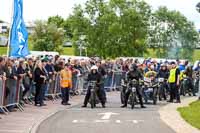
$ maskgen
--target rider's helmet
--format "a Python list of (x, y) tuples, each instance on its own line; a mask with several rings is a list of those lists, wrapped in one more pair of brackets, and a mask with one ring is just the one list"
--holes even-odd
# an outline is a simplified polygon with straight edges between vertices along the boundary
[(98, 70), (98, 67), (95, 65), (91, 67), (91, 70)]
[(161, 66), (162, 69), (167, 68), (167, 65), (164, 63), (162, 63)]
[(99, 68), (95, 65), (91, 67), (91, 72), (93, 73), (97, 73), (98, 69)]

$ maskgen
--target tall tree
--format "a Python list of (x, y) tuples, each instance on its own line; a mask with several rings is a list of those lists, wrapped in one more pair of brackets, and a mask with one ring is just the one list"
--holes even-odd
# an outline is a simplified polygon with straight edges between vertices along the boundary
[(49, 23), (51, 24), (47, 24), (47, 22), (43, 21), (36, 21), (35, 24), (35, 26), (33, 34), (32, 33), (31, 37), (33, 44), (33, 48), (34, 50), (45, 51), (56, 51), (62, 53), (63, 49), (62, 49), (64, 34), (64, 32), (62, 28), (58, 28), (55, 24)]
[(53, 16), (49, 17), (47, 23), (50, 24), (54, 24), (59, 28), (63, 28), (64, 20), (61, 16), (55, 15), (57, 16)]
[(149, 24), (149, 17), (151, 13), (150, 6), (144, 2), (139, 0), (111, 0), (108, 2), (105, 0), (90, 0), (86, 2), (84, 9), (80, 6), (76, 6), (72, 15), (67, 19), (70, 29), (72, 30), (74, 42), (78, 41), (83, 34), (85, 37), (85, 43), (88, 50), (89, 55), (95, 55), (106, 58), (107, 57), (130, 56), (142, 55), (142, 53), (146, 52), (146, 43), (147, 31)]
[(196, 31), (193, 23), (187, 20), (187, 18), (179, 12), (177, 11), (171, 11), (169, 10), (165, 7), (160, 7), (159, 9), (152, 14), (152, 18), (150, 19), (151, 25), (151, 27), (149, 31), (149, 40), (148, 42), (150, 47), (156, 49), (158, 58), (159, 57), (164, 57), (168, 56), (170, 58), (184, 58), (191, 59), (193, 52), (193, 50), (198, 42), (199, 38), (198, 36), (198, 32)]

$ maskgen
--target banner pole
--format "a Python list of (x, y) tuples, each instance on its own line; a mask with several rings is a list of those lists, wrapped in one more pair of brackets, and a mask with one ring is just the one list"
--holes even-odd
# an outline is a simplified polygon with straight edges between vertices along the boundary
[(11, 20), (9, 32), (9, 35), (7, 49), (7, 57), (9, 57), (10, 49), (10, 45), (11, 31), (13, 23), (14, 7), (14, 0), (12, 0), (11, 9)]

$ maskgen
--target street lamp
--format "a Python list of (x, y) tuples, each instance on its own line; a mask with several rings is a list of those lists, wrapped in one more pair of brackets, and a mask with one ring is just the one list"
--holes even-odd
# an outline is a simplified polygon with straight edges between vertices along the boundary
[(84, 41), (86, 37), (85, 35), (81, 35), (80, 37), (79, 46), (80, 52), (80, 56), (82, 56), (82, 50), (85, 49), (83, 45)]

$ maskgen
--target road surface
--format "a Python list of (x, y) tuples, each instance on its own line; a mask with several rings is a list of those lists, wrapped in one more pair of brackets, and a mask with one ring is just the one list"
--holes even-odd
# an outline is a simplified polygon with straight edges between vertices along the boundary
[(139, 105), (136, 105), (136, 107), (133, 111), (130, 107), (128, 108), (120, 108), (120, 101), (119, 97), (120, 97), (118, 92), (113, 92), (108, 94), (108, 102), (105, 108), (101, 108), (100, 104), (96, 109), (91, 109), (89, 104), (87, 108), (81, 108), (81, 102), (79, 105), (71, 107), (71, 108), (57, 113), (44, 121), (40, 125), (37, 130), (37, 133), (176, 133), (171, 129), (164, 123), (161, 120), (158, 112), (159, 108), (167, 103), (158, 103), (158, 105), (145, 105), (148, 107), (145, 109), (141, 109)]

